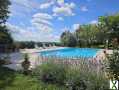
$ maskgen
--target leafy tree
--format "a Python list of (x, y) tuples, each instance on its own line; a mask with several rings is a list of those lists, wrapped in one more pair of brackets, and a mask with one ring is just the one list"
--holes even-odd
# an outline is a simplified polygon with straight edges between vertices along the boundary
[(114, 16), (108, 16), (108, 19), (110, 23), (108, 25), (110, 29), (109, 28), (110, 32), (109, 35), (110, 33), (110, 39), (112, 40), (113, 54), (109, 55), (107, 55), (107, 61), (106, 65), (108, 74), (107, 74), (110, 79), (115, 79), (119, 81), (119, 51), (117, 50), (119, 50), (118, 46), (119, 44), (119, 40), (118, 42), (119, 38), (119, 31), (117, 30), (119, 30), (117, 25), (119, 22), (119, 14), (118, 14)]
[(72, 47), (77, 45), (77, 40), (74, 34), (73, 34), (68, 31), (66, 31), (62, 33), (61, 37), (61, 41), (64, 46), (68, 46)]
[(9, 0), (0, 0), (0, 44), (5, 44), (10, 47), (13, 43), (13, 40), (11, 36), (9, 31), (8, 30), (5, 23), (6, 23), (6, 22), (8, 18), (9, 10), (8, 9), (10, 4), (11, 4)]
[(3, 22), (4, 24), (8, 18), (9, 11), (8, 10), (10, 4), (11, 4), (9, 0), (0, 0), (0, 26)]
[(119, 41), (119, 14), (114, 14), (116, 15), (104, 16), (99, 17), (99, 26), (100, 30), (104, 33), (102, 34), (104, 38), (105, 37), (104, 39), (109, 39), (109, 41), (111, 41), (115, 38), (117, 38), (118, 39), (118, 43)]
[[(108, 16), (103, 16), (99, 17), (98, 22), (97, 24), (92, 24), (80, 25), (80, 26), (73, 34), (67, 31), (63, 32), (61, 36), (61, 40), (63, 44), (63, 45), (70, 46), (75, 46), (70, 44), (72, 41), (73, 40), (74, 42), (76, 39), (77, 43), (76, 45), (78, 46), (82, 46), (84, 47), (84, 46), (88, 47), (96, 45), (106, 45), (108, 48), (108, 46), (112, 46), (113, 42), (112, 41), (116, 39), (117, 39), (118, 43), (118, 44), (116, 44), (117, 46), (119, 43), (119, 14), (116, 14)], [(74, 38), (70, 38), (73, 36)], [(75, 40), (73, 39), (75, 38)]]
[(97, 39), (99, 38), (97, 38), (99, 31), (96, 25), (94, 24), (91, 25), (91, 24), (87, 25), (82, 25), (79, 27), (80, 28), (76, 30), (76, 35), (79, 40), (79, 43), (81, 43), (83, 47), (84, 46), (88, 46), (93, 44), (97, 42), (98, 40)]
[(12, 44), (13, 43), (13, 39), (12, 39), (11, 35), (6, 26), (1, 26), (0, 24), (0, 43), (3, 44)]

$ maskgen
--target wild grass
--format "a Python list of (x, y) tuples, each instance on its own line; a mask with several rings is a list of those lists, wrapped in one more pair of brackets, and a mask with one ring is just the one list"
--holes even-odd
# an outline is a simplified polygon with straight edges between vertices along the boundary
[(42, 63), (44, 63), (43, 64), (39, 66), (34, 69), (32, 75), (38, 79), (39, 80), (43, 81), (45, 83), (56, 85), (60, 85), (69, 89), (67, 90), (108, 90), (109, 86), (108, 80), (105, 75), (105, 73), (103, 69), (101, 64), (97, 63), (94, 63), (90, 61), (86, 61), (88, 60), (83, 58), (79, 60), (73, 60), (67, 59), (69, 60), (63, 59), (64, 60), (56, 58), (58, 59), (57, 60), (53, 58), (48, 59), (47, 57)]

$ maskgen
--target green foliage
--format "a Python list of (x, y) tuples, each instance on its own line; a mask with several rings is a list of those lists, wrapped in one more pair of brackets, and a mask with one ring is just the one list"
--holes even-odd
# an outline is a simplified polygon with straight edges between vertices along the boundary
[(3, 23), (5, 23), (8, 18), (9, 11), (8, 10), (10, 4), (11, 4), (9, 0), (0, 0), (0, 24)]
[(106, 64), (107, 68), (109, 74), (109, 78), (119, 80), (119, 52), (116, 50), (115, 49), (112, 55), (108, 55), (107, 60), (107, 66)]
[(104, 32), (106, 37), (104, 38), (106, 38), (110, 41), (112, 41), (113, 38), (117, 38), (119, 41), (119, 14), (118, 13), (116, 14), (107, 16), (103, 16), (99, 18), (99, 25), (101, 30), (103, 30), (103, 32)]
[[(98, 22), (97, 24), (93, 24), (81, 25), (80, 26), (74, 33), (72, 33), (75, 38), (76, 41), (78, 41), (76, 44), (75, 42), (76, 46), (89, 47), (96, 45), (97, 45), (98, 48), (98, 45), (102, 45), (101, 44), (108, 48), (109, 46), (110, 45), (111, 45), (113, 39), (116, 38), (118, 39), (118, 44), (119, 42), (119, 15), (118, 13), (116, 14), (107, 16), (103, 16), (99, 17)], [(70, 34), (67, 30), (67, 32), (63, 32), (61, 36), (61, 42), (65, 45), (63, 46), (68, 46), (70, 42), (71, 43), (75, 43), (73, 42), (71, 42), (73, 41), (69, 39), (69, 33), (71, 37), (71, 32)], [(106, 42), (108, 39), (109, 43)]]
[[(9, 0), (0, 0), (0, 44), (4, 46), (0, 47), (0, 48), (4, 48), (2, 49), (6, 48), (5, 44), (6, 46), (7, 44), (7, 48), (13, 48), (13, 40), (10, 33), (7, 28), (5, 22), (6, 24), (6, 22), (8, 18), (9, 10), (8, 9), (10, 4), (11, 4)], [(6, 52), (8, 52), (7, 50)], [(3, 50), (3, 51), (4, 51), (5, 50)]]
[(93, 25), (90, 24), (88, 25), (81, 25), (79, 29), (76, 30), (76, 34), (78, 39), (79, 37), (79, 42), (81, 46), (90, 46), (94, 44), (98, 43), (99, 39), (98, 35), (99, 31), (99, 30), (96, 25), (91, 24)]
[[(10, 4), (10, 1), (8, 0), (0, 0), (0, 43), (3, 42), (7, 42), (8, 43), (12, 41), (11, 38), (10, 34), (9, 33), (6, 27), (7, 26), (2, 24), (5, 23), (8, 17), (8, 13), (9, 13), (8, 9)], [(6, 39), (10, 38), (9, 40)]]
[[(22, 74), (18, 74), (20, 73), (14, 71), (7, 68), (0, 67), (0, 90), (108, 90), (109, 86), (108, 80), (106, 78), (103, 71), (97, 70), (96, 67), (91, 64), (87, 63), (85, 60), (81, 60), (81, 64), (76, 68), (71, 66), (67, 66), (61, 63), (59, 64), (55, 62), (49, 61), (51, 62), (45, 63), (43, 64), (35, 69), (34, 68), (33, 75), (35, 77), (28, 76), (28, 75), (26, 76)], [(51, 77), (47, 77), (51, 80), (49, 83), (49, 80), (44, 82), (43, 81), (43, 80), (47, 80), (47, 78), (43, 79), (40, 77), (46, 75), (54, 75)], [(53, 83), (52, 81), (53, 79)]]
[(6, 26), (0, 26), (0, 42), (1, 44), (5, 44), (12, 45), (13, 44), (13, 40), (10, 33), (7, 28)]
[(64, 81), (66, 77), (65, 78), (66, 72), (66, 66), (65, 65), (52, 62), (48, 62), (44, 64), (42, 64), (42, 65), (37, 67), (37, 68), (33, 70), (33, 76), (34, 76), (46, 83), (53, 83), (61, 85), (65, 84), (64, 83)]
[(25, 59), (22, 63), (23, 71), (24, 69), (24, 74), (28, 74), (30, 65), (29, 57), (28, 54), (25, 54), (24, 60)]
[(89, 63), (87, 63), (85, 59), (83, 61), (81, 58), (80, 62), (81, 61), (79, 66), (75, 67), (71, 65), (72, 66), (68, 66), (65, 64), (61, 64), (61, 63), (59, 64), (52, 61), (47, 63), (45, 63), (33, 70), (33, 74), (32, 75), (38, 79), (40, 82), (40, 80), (46, 83), (56, 85), (61, 85), (68, 88), (68, 90), (108, 90), (109, 87), (108, 80), (106, 77), (104, 72), (102, 71), (104, 70), (99, 69), (95, 66)]
[[(105, 74), (101, 68), (100, 71), (97, 67), (90, 63), (86, 63), (88, 62), (84, 59), (81, 59), (80, 65), (76, 68), (72, 68), (68, 69), (67, 78), (69, 85), (73, 87), (71, 88), (76, 88), (73, 90), (108, 90), (109, 86), (108, 88), (109, 85), (108, 80), (105, 75)], [(79, 89), (76, 89), (77, 88)]]
[(19, 74), (19, 73), (9, 69), (8, 68), (0, 67), (0, 90), (67, 90), (65, 87), (61, 87), (60, 85), (60, 87), (55, 85), (49, 84), (46, 85), (45, 83), (38, 81), (34, 78), (29, 77), (31, 76), (26, 76), (22, 74)]
[(68, 31), (66, 31), (62, 33), (61, 37), (61, 41), (64, 46), (68, 46), (71, 47), (76, 46), (77, 42), (77, 40), (74, 34), (73, 34)]
[(88, 47), (92, 47), (91, 46), (103, 44), (104, 41), (104, 37), (102, 37), (103, 34), (98, 27), (98, 25), (94, 24), (90, 24), (88, 25), (80, 25), (80, 27), (73, 33), (72, 34), (74, 38), (74, 40), (72, 39), (70, 39), (71, 33), (70, 33), (67, 31), (62, 33), (61, 38), (61, 42), (62, 42), (64, 46), (71, 46), (68, 44), (76, 44), (72, 46)]

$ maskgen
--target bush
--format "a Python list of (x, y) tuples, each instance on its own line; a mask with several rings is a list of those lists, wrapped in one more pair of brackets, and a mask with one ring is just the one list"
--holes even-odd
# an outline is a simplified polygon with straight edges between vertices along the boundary
[(29, 71), (30, 63), (28, 54), (25, 54), (24, 59), (25, 59), (21, 64), (25, 75), (26, 74), (27, 75)]
[(107, 73), (109, 73), (108, 77), (111, 79), (114, 79), (119, 80), (119, 51), (118, 50), (114, 50), (112, 55), (107, 55), (107, 57), (106, 68), (107, 66), (106, 70), (107, 68)]
[(69, 66), (68, 64), (68, 66), (63, 63), (56, 63), (52, 61), (50, 63), (50, 59), (48, 63), (45, 63), (40, 66), (39, 66), (33, 70), (33, 76), (34, 76), (38, 79), (39, 79), (44, 82), (50, 84), (56, 84), (64, 86), (68, 88), (68, 90), (108, 90), (109, 87), (108, 80), (105, 76), (105, 72), (104, 74), (103, 70), (97, 68), (97, 66), (95, 66), (92, 64), (88, 63), (88, 61), (86, 60), (80, 60), (80, 65), (79, 65), (75, 67), (71, 65)]
[(39, 65), (36, 69), (34, 69), (32, 74), (34, 74), (32, 75), (43, 81), (44, 82), (48, 83), (52, 83), (62, 85), (64, 84), (64, 81), (66, 77), (65, 74), (66, 76), (66, 66), (65, 65), (52, 62), (48, 62), (44, 64), (43, 63), (40, 67)]
[(67, 76), (67, 80), (66, 80), (69, 86), (67, 87), (69, 88), (73, 88), (75, 90), (108, 90), (109, 87), (108, 80), (105, 75), (106, 74), (102, 71), (104, 70), (99, 69), (98, 71), (97, 66), (95, 66), (92, 64), (88, 63), (88, 61), (86, 60), (82, 60), (84, 59), (80, 60), (80, 65), (76, 68), (72, 68), (68, 69)]

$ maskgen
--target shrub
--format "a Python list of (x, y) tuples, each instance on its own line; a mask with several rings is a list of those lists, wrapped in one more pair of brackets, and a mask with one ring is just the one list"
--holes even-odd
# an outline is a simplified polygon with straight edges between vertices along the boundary
[(66, 76), (66, 66), (60, 63), (56, 63), (51, 61), (52, 62), (49, 62), (45, 63), (40, 66), (39, 66), (33, 70), (33, 74), (32, 72), (33, 76), (34, 76), (43, 81), (44, 82), (49, 83), (53, 83), (61, 85), (65, 84), (64, 83), (64, 81), (66, 77), (65, 74)]
[(29, 59), (28, 54), (25, 54), (24, 60), (25, 59), (22, 63), (22, 67), (23, 67), (24, 74), (28, 74), (29, 69), (30, 65), (30, 63)]
[(109, 72), (109, 75), (108, 75), (110, 79), (114, 79), (119, 80), (119, 51), (118, 50), (114, 50), (112, 55), (107, 55), (107, 60), (106, 65), (107, 69), (106, 67), (107, 71), (108, 74)]
[(37, 77), (37, 78), (46, 83), (51, 84), (56, 84), (64, 86), (68, 88), (68, 90), (108, 90), (108, 85), (109, 87), (108, 80), (105, 76), (105, 72), (104, 74), (103, 70), (96, 68), (98, 67), (90, 63), (86, 60), (84, 60), (80, 59), (80, 64), (76, 66), (70, 65), (70, 66), (63, 63), (56, 63), (52, 61), (51, 62), (50, 59), (48, 63), (45, 63), (40, 66), (39, 66), (33, 70), (33, 76)]
[(76, 68), (69, 68), (66, 77), (67, 75), (67, 79), (66, 81), (68, 84), (68, 88), (73, 88), (75, 90), (108, 90), (109, 87), (108, 80), (106, 77), (104, 72), (102, 72), (104, 71), (100, 69), (98, 70), (97, 66), (95, 66), (92, 64), (88, 63), (88, 61), (83, 59), (80, 60), (80, 65)]

